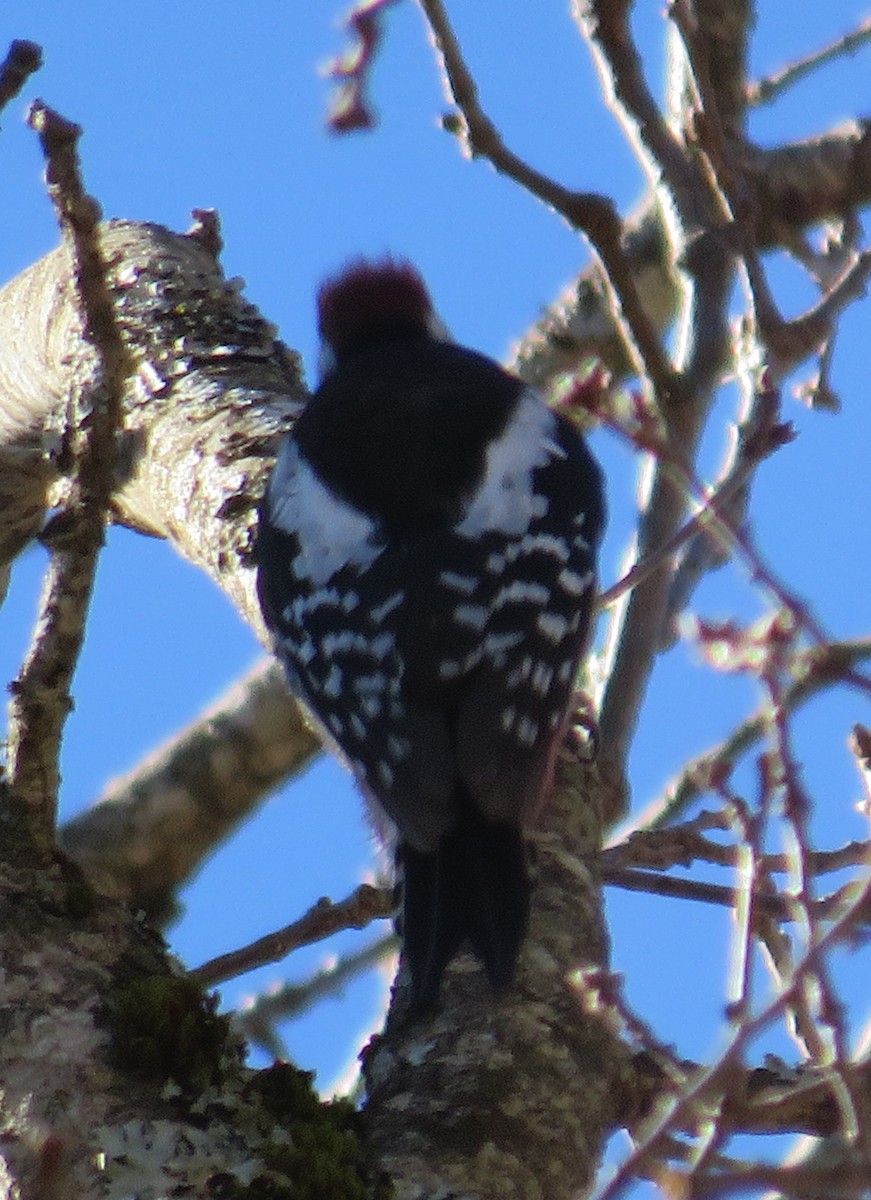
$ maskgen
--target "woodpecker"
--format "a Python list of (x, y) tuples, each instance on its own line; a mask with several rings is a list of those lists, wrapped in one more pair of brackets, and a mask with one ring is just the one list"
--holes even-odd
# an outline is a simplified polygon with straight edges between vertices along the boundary
[(554, 757), (569, 718), (575, 678), (586, 646), (594, 595), (596, 554), (606, 514), (600, 470), (575, 426), (494, 361), (451, 341), (416, 270), (408, 262), (389, 259), (353, 262), (318, 291), (321, 381), (281, 446), (260, 509), (257, 552), (259, 600), (292, 690), (349, 767), (366, 798), (394, 832), (403, 956), (409, 970), (412, 1006), (421, 1011), (435, 1004), (445, 968), (467, 941), (497, 990), (510, 984), (527, 924), (530, 894), (523, 835), (550, 788)]

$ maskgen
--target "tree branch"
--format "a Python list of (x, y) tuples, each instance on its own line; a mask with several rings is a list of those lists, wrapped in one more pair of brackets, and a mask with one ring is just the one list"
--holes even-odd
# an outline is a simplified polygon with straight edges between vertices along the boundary
[(239, 1032), (252, 1044), (259, 1045), (278, 1059), (285, 1059), (289, 1057), (276, 1029), (277, 1022), (297, 1019), (322, 1000), (339, 995), (348, 983), (377, 966), (385, 964), (385, 960), (398, 952), (398, 940), (395, 934), (391, 933), (371, 942), (359, 950), (344, 955), (322, 967), (302, 983), (286, 983), (278, 987), (271, 987), (248, 1002), (235, 1014), (234, 1023)]
[(6, 57), (0, 66), (0, 110), (20, 93), (30, 76), (42, 67), (42, 48), (36, 43), (25, 40), (12, 40)]
[(572, 227), (588, 237), (601, 263), (600, 286), (608, 298), (612, 322), (636, 373), (650, 377), (665, 393), (676, 385), (670, 367), (643, 305), (630, 265), (622, 247), (623, 231), (622, 223), (611, 201), (595, 193), (571, 191), (535, 169), (508, 149), (491, 120), (480, 105), (477, 87), (465, 61), (441, 0), (420, 0), (442, 62), (450, 98), (459, 110), (462, 119), (453, 130), (462, 136), (471, 157), (484, 157), (499, 171), (561, 214)]
[(741, 1063), (744, 1050), (754, 1038), (782, 1013), (802, 986), (806, 973), (814, 970), (828, 948), (844, 938), (853, 927), (859, 914), (866, 911), (871, 893), (871, 876), (856, 891), (852, 903), (846, 907), (839, 919), (817, 938), (795, 966), (790, 980), (786, 981), (781, 991), (753, 1015), (741, 1020), (730, 1036), (728, 1046), (712, 1066), (698, 1072), (689, 1086), (652, 1117), (632, 1152), (620, 1166), (600, 1194), (599, 1200), (616, 1200), (634, 1177), (654, 1155), (663, 1138), (678, 1129), (695, 1126), (693, 1108), (710, 1110), (713, 1094), (735, 1092), (733, 1068)]
[(279, 664), (270, 658), (257, 666), (195, 720), (126, 775), (113, 781), (96, 803), (60, 829), (60, 845), (82, 867), (92, 885), (102, 894), (126, 900), (134, 910), (144, 910), (152, 920), (165, 923), (174, 913), (176, 891), (198, 870), (204, 860), (285, 780), (305, 767), (320, 747), (289, 693)]
[(344, 930), (365, 928), (373, 920), (389, 916), (393, 906), (391, 890), (376, 888), (368, 884), (362, 884), (344, 900), (334, 903), (323, 897), (295, 922), (240, 949), (217, 957), (193, 969), (192, 973), (204, 987), (209, 987), (264, 965), (279, 961), (294, 950), (322, 940)]
[(601, 830), (599, 815), (607, 783), (594, 767), (582, 767), (566, 756), (560, 758), (558, 782), (539, 831), (532, 834), (534, 883), (529, 937), (521, 953), (517, 982), (504, 996), (493, 996), (479, 966), (465, 953), (448, 966), (438, 1010), (422, 1020), (405, 1022), (406, 979), (400, 975), (385, 1031), (368, 1046), (363, 1059), (368, 1094), (367, 1117), (370, 1144), (401, 1195), (541, 1196), (543, 1200), (568, 1200), (591, 1182), (605, 1138), (630, 1096), (635, 1070), (603, 1007), (585, 1009), (573, 978), (577, 970), (602, 967), (606, 951), (594, 857)]
[(34, 845), (46, 852), (53, 846), (59, 776), (58, 764), (63, 726), (72, 705), (69, 690), (82, 642), (106, 514), (114, 485), (115, 441), (121, 418), (121, 392), (130, 365), (115, 322), (114, 308), (107, 289), (105, 265), (98, 242), (99, 205), (83, 190), (76, 151), (80, 130), (39, 102), (32, 107), (29, 120), (38, 133), (47, 162), (47, 182), (68, 250), (73, 278), (73, 303), (81, 325), (83, 371), (70, 373), (68, 410), (60, 463), (70, 474), (69, 494), (45, 536), (51, 551), (34, 637), (17, 678), (12, 682), (7, 745), (8, 801), (25, 815)]
[[(251, 558), (257, 504), (277, 442), (305, 398), (298, 359), (275, 337), (275, 330), (222, 274), (207, 244), (198, 236), (184, 237), (154, 225), (112, 221), (100, 227), (100, 250), (110, 266), (108, 278), (125, 348), (134, 366), (124, 389), (120, 464), (122, 479), (113, 499), (113, 519), (139, 531), (167, 538), (179, 554), (203, 570), (224, 590), (240, 613), (265, 638), (253, 585)], [(7, 468), (18, 487), (19, 508), (42, 511), (53, 474), (41, 447), (83, 357), (67, 256), (56, 250), (0, 290), (0, 324), (7, 333), (0, 347), (0, 494)], [(22, 529), (17, 513), (0, 512), (0, 545), (21, 546)]]
[[(630, 824), (621, 828), (615, 835), (617, 840), (630, 836), (634, 829), (658, 829), (677, 819), (691, 803), (709, 789), (713, 781), (763, 738), (766, 731), (767, 713), (761, 710), (744, 721), (720, 745), (688, 762), (661, 797), (635, 816)], [(871, 638), (813, 647), (804, 653), (804, 668), (796, 664), (794, 681), (785, 691), (781, 701), (788, 711), (795, 712), (822, 690), (849, 682), (854, 665), (871, 657)]]
[[(791, 247), (801, 232), (818, 223), (840, 217), (871, 202), (871, 142), (868, 121), (856, 120), (810, 139), (767, 149), (742, 141), (731, 149), (751, 201), (753, 227), (752, 242), (764, 251), (780, 246)], [(602, 286), (598, 265), (587, 267), (521, 339), (514, 351), (511, 366), (531, 385), (546, 389), (557, 375), (572, 372), (588, 357), (598, 357), (613, 376), (625, 379), (634, 369), (615, 330), (608, 296)], [(646, 315), (660, 335), (672, 322), (677, 312), (678, 287), (656, 203), (649, 199), (625, 222), (623, 244)]]
[(852, 30), (808, 55), (793, 62), (764, 78), (748, 85), (746, 99), (749, 106), (756, 107), (774, 103), (790, 88), (824, 66), (842, 57), (855, 54), (871, 39), (871, 18), (866, 18)]

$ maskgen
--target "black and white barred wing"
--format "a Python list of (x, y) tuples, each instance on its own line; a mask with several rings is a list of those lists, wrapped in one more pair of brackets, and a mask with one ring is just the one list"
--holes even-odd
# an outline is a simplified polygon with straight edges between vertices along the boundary
[(401, 625), (400, 640), (411, 695), (429, 688), (453, 694), (451, 733), (459, 779), (484, 815), (517, 823), (531, 817), (548, 784), (551, 762), (568, 716), (575, 679), (587, 642), (595, 585), (595, 555), (604, 519), (600, 473), (575, 429), (531, 395), (524, 396), (501, 438), (489, 447), (485, 475), (456, 527), (421, 549), (421, 560), (409, 574), (422, 591), (407, 608), (413, 614), (428, 612), (427, 624)]
[(404, 836), (420, 850), (431, 851), (453, 822), (456, 769), (447, 718), (436, 704), (408, 702), (406, 668), (397, 633), (408, 598), (408, 549), (383, 541), (373, 520), (345, 503), (319, 481), (291, 439), (283, 447), (264, 500), (258, 547), (260, 599), (292, 690), (310, 712), (328, 740), (357, 777), (366, 794), (399, 826)]
[(482, 477), (454, 527), (430, 527), (399, 539), (384, 539), (375, 521), (339, 499), (317, 479), (292, 442), (285, 447), (266, 498), (261, 551), (261, 598), (293, 686), (370, 795), (417, 850), (431, 852), (457, 821), (459, 796), (466, 795), (483, 815), (516, 825), (531, 816), (545, 788), (586, 640), (592, 600), (594, 551), (603, 519), (598, 471), (575, 430), (530, 395), (523, 397), (502, 435), (489, 446)]

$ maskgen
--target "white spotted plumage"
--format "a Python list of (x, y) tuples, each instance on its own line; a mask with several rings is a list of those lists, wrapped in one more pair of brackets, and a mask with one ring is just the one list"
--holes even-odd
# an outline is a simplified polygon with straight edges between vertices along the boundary
[[(410, 582), (387, 568), (393, 551), (380, 521), (352, 505), (324, 482), (292, 438), (282, 447), (270, 485), (270, 521), (294, 540), (295, 552), (285, 568), (302, 589), (281, 612), (289, 632), (284, 643), (308, 705), (345, 750), (347, 759), (377, 795), (396, 783), (396, 762), (414, 752), (406, 728), (408, 713), (400, 696), (417, 657), (427, 658), (425, 648), (411, 652), (398, 631), (406, 627), (426, 642), (426, 631), (406, 621), (409, 606), (429, 617), (437, 637), (433, 679), (444, 686), (461, 681), (483, 667), (503, 676), (506, 693), (529, 692), (531, 709), (553, 707), (552, 689), (559, 709), (576, 667), (560, 661), (561, 646), (577, 626), (573, 615), (593, 584), (585, 537), (578, 532), (587, 516), (573, 512), (549, 524), (551, 500), (536, 487), (540, 472), (566, 463), (565, 428), (531, 391), (522, 390), (501, 431), (486, 448), (483, 474), (467, 495), (433, 562), (421, 562), (432, 547), (405, 546), (403, 555)], [(498, 723), (507, 740), (526, 751), (535, 746), (555, 727), (548, 710), (540, 720), (509, 707)], [(376, 754), (365, 749), (374, 728), (385, 724)], [(314, 641), (309, 628), (315, 623), (321, 631)], [(482, 560), (477, 547), (487, 547)]]
[(556, 585), (570, 595), (580, 597), (590, 588), (593, 582), (593, 575), (591, 571), (587, 571), (583, 575), (564, 567), (556, 577)]
[(489, 609), (483, 605), (477, 604), (459, 604), (453, 610), (453, 618), (456, 623), (479, 632), (484, 630), (491, 614)]
[(475, 576), (463, 575), (450, 571), (440, 571), (436, 581), (438, 585), (460, 593), (465, 596), (471, 596), (477, 590), (479, 581)]
[(562, 642), (570, 626), (570, 622), (561, 615), (553, 612), (541, 611), (535, 615), (535, 627), (552, 645), (557, 646)]
[(550, 591), (548, 587), (534, 580), (516, 579), (503, 587), (497, 592), (493, 604), (493, 608), (500, 608), (510, 603), (520, 603), (541, 608), (546, 605), (550, 598)]
[[(545, 794), (559, 730), (563, 727), (589, 624), (597, 545), (604, 516), (599, 471), (573, 425), (495, 363), (445, 340), (423, 284), (410, 266), (389, 262), (354, 266), (324, 288), (319, 297), (323, 379), (280, 451), (261, 508), (258, 542), (258, 595), (292, 686), (357, 776), (366, 795), (397, 827), (405, 892), (405, 945), (416, 1001), (431, 1000), (445, 965), (467, 933), (494, 983), (509, 979), (525, 925), (528, 894), (520, 832)], [(463, 876), (475, 862), (485, 881), (454, 901), (450, 889), (470, 886)]]
[(487, 446), (485, 466), (483, 477), (457, 528), (459, 535), (474, 538), (489, 531), (521, 538), (527, 531), (532, 521), (544, 517), (548, 509), (548, 496), (536, 491), (533, 485), (533, 471), (561, 452), (551, 438), (557, 420), (533, 392), (523, 391), (502, 433)]
[(289, 439), (282, 444), (270, 482), (270, 494), (274, 499), (270, 518), (276, 527), (298, 538), (300, 551), (289, 565), (297, 579), (309, 581), (316, 587), (326, 584), (339, 569), (351, 562), (363, 568), (369, 565), (384, 547), (377, 545), (373, 520), (342, 500), (320, 480), (293, 440)]

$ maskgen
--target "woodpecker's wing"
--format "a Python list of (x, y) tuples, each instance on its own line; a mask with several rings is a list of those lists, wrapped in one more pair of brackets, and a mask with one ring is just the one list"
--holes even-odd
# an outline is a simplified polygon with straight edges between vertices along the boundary
[(420, 851), (431, 852), (454, 822), (455, 758), (446, 712), (436, 703), (409, 704), (405, 692), (406, 668), (396, 635), (399, 612), (407, 602), (407, 550), (381, 539), (375, 522), (340, 499), (319, 481), (291, 438), (282, 447), (262, 503), (258, 539), (258, 596), (293, 692), (306, 707), (329, 742), (353, 771), (367, 795), (385, 811), (408, 841)]
[(520, 388), (519, 395), (498, 437), (489, 442), (476, 479), (457, 500), (441, 507), (459, 515), (454, 524), (430, 520), (387, 537), (383, 523), (337, 496), (312, 469), (293, 438), (283, 448), (264, 501), (258, 553), (260, 598), (293, 686), (352, 768), (369, 796), (380, 804), (414, 848), (430, 853), (457, 821), (458, 792), (466, 793), (484, 816), (520, 825), (539, 800), (586, 638), (595, 547), (603, 521), (599, 472), (574, 428)]
[(587, 643), (595, 585), (595, 559), (605, 517), (601, 476), (578, 431), (527, 392), (501, 437), (490, 449), (485, 473), (455, 528), (421, 540), (404, 568), (410, 603), (399, 613), (398, 644), (404, 660), (407, 697), (448, 706), (456, 769), (463, 786), (484, 816), (518, 825), (531, 818), (548, 783), (553, 754), (561, 737), (579, 665)]

